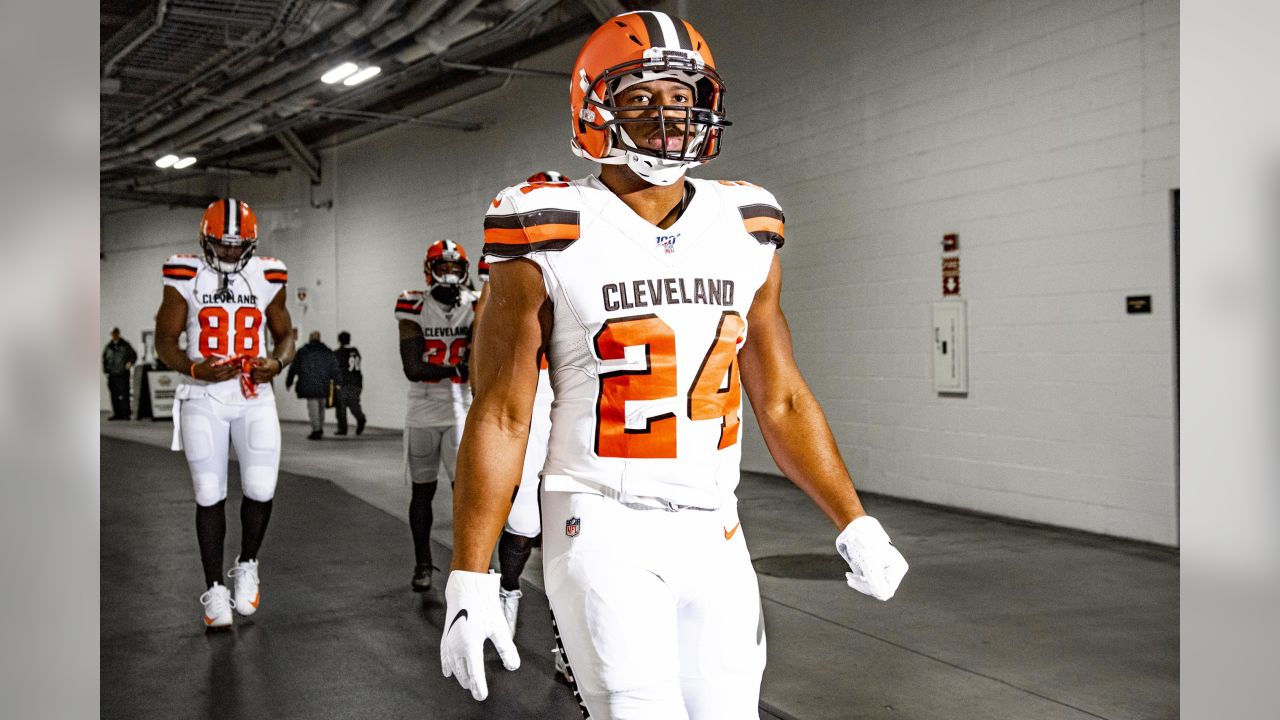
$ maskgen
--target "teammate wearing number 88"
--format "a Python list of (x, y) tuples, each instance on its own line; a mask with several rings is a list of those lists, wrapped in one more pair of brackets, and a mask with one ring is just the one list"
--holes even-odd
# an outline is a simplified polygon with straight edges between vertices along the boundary
[(490, 262), (490, 298), (475, 343), (483, 360), (474, 379), (476, 397), (461, 446), (454, 500), (454, 554), (441, 652), (443, 669), (481, 700), (487, 695), (482, 642), (492, 638), (509, 670), (520, 663), (492, 594), (484, 593), (489, 558), (510, 505), (512, 479), (518, 476), (536, 386), (538, 349), (546, 348), (555, 400), (541, 491), (545, 587), (585, 715), (593, 718), (696, 719), (756, 717), (766, 648), (759, 593), (735, 502), (741, 451), (741, 393), (746, 391), (768, 447), (781, 470), (823, 510), (838, 531), (837, 548), (850, 564), (849, 584), (884, 601), (893, 595), (907, 564), (860, 502), (822, 411), (797, 369), (780, 303), (781, 271), (777, 253), (785, 241), (784, 216), (773, 194), (747, 182), (688, 179), (684, 171), (717, 156), (724, 127), (723, 87), (706, 40), (686, 21), (657, 12), (632, 12), (609, 19), (587, 39), (571, 73), (573, 151), (603, 165), (600, 175), (566, 183), (524, 184), (501, 191), (487, 210), (484, 253)]
[(416, 560), (410, 588), (423, 593), (431, 588), (432, 555), (429, 535), (434, 518), (431, 503), (437, 488), (438, 469), (442, 461), (448, 481), (452, 482), (462, 428), (471, 400), (467, 360), (478, 293), (469, 288), (469, 262), (464, 249), (452, 240), (439, 240), (430, 245), (422, 264), (428, 290), (406, 290), (397, 298), (394, 315), (398, 320), (402, 369), (409, 382), (404, 438), (406, 476), (412, 487), (409, 517)]
[[(231, 624), (233, 607), (240, 615), (252, 615), (260, 606), (258, 554), (271, 513), (279, 466), (280, 430), (270, 381), (293, 359), (295, 350), (290, 317), (285, 305), (287, 270), (280, 260), (256, 255), (257, 218), (247, 204), (232, 197), (213, 202), (204, 213), (200, 228), (201, 255), (174, 255), (163, 266), (163, 300), (156, 317), (156, 353), (164, 363), (184, 376), (175, 393), (173, 450), (184, 450), (195, 489), (197, 536), (207, 589), (201, 597), (204, 624), (212, 628)], [(234, 578), (234, 600), (222, 580), (229, 445), (234, 445), (240, 466), (243, 495), (240, 511), (243, 534), (239, 556), (229, 574)], [(266, 331), (270, 332), (274, 347), (267, 353)], [(186, 349), (180, 348), (179, 337), (186, 336)]]

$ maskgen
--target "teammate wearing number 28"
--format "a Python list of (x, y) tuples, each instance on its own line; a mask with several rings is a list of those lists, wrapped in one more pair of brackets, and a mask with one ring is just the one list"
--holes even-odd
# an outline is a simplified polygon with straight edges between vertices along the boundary
[(409, 382), (404, 438), (408, 479), (412, 487), (409, 518), (415, 549), (415, 565), (410, 588), (421, 593), (431, 589), (432, 558), (429, 533), (433, 524), (432, 500), (437, 488), (438, 469), (442, 459), (447, 479), (452, 482), (462, 428), (471, 400), (467, 367), (477, 293), (469, 288), (469, 264), (464, 248), (450, 240), (439, 240), (429, 246), (422, 264), (428, 290), (406, 290), (397, 297), (394, 314), (398, 322), (402, 369)]
[(908, 566), (878, 523), (864, 512), (822, 411), (797, 369), (779, 300), (781, 272), (776, 252), (784, 243), (784, 216), (771, 193), (748, 183), (687, 179), (685, 170), (717, 157), (725, 125), (722, 84), (706, 41), (687, 21), (656, 12), (634, 12), (611, 18), (589, 37), (576, 60), (571, 79), (573, 150), (604, 165), (599, 175), (569, 183), (525, 184), (503, 190), (488, 209), (484, 251), (491, 264), (490, 299), (475, 342), (482, 359), (474, 379), (476, 396), (460, 451), (454, 505), (455, 544), (441, 652), (443, 668), (480, 700), (487, 695), (482, 649), (491, 638), (509, 670), (520, 664), (497, 602), (497, 576), (484, 574), (508, 510), (521, 463), (536, 386), (538, 348), (546, 347), (555, 399), (541, 492), (545, 589), (583, 708), (591, 718), (756, 718), (766, 647), (758, 589), (737, 511), (743, 389), (750, 399), (765, 441), (779, 467), (834, 523), (851, 586), (883, 600), (891, 597)]
[[(287, 270), (278, 259), (256, 256), (257, 218), (246, 204), (232, 197), (213, 202), (204, 213), (200, 228), (201, 255), (174, 255), (163, 266), (163, 300), (156, 319), (156, 351), (163, 363), (184, 375), (176, 391), (174, 449), (184, 449), (195, 489), (197, 535), (207, 588), (202, 598), (205, 625), (218, 628), (232, 623), (232, 607), (241, 615), (252, 615), (260, 606), (258, 554), (271, 513), (280, 457), (280, 429), (270, 381), (292, 360), (295, 350), (290, 317), (285, 305)], [(240, 552), (229, 574), (234, 580), (234, 601), (222, 582), (229, 444), (234, 445), (240, 467), (243, 496), (240, 511), (243, 532)], [(270, 331), (274, 347), (268, 356), (265, 332)], [(186, 335), (185, 352), (178, 343), (181, 335)]]

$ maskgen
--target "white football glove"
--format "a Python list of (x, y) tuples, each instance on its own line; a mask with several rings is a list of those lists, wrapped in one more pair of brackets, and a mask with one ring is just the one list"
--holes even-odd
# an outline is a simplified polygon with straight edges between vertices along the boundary
[(853, 570), (845, 575), (851, 588), (885, 602), (892, 597), (908, 569), (908, 565), (901, 553), (894, 547), (879, 522), (872, 517), (864, 515), (854, 520), (841, 532), (836, 541), (837, 550)]
[(499, 574), (455, 570), (450, 573), (445, 590), (446, 604), (446, 623), (441, 642), (441, 664), (444, 677), (455, 676), (462, 687), (470, 691), (476, 701), (486, 700), (488, 690), (484, 667), (484, 644), (487, 639), (492, 641), (506, 669), (512, 672), (520, 667), (520, 658), (501, 608), (499, 597)]

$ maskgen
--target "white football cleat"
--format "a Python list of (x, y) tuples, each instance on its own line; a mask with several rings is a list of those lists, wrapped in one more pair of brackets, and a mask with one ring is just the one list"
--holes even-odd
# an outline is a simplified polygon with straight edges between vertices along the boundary
[(518, 589), (512, 591), (508, 591), (500, 587), (499, 590), (500, 601), (505, 619), (510, 629), (513, 638), (516, 630), (519, 603), (522, 596), (522, 591)]
[(229, 589), (216, 582), (199, 598), (203, 606), (203, 621), (206, 627), (214, 628), (230, 626), (233, 620), (232, 611), (235, 602), (231, 599)]
[(258, 563), (257, 559), (241, 562), (237, 556), (236, 564), (228, 571), (228, 576), (233, 578), (234, 594), (234, 607), (237, 612), (245, 617), (251, 615), (258, 609), (260, 602), (260, 596), (258, 570)]

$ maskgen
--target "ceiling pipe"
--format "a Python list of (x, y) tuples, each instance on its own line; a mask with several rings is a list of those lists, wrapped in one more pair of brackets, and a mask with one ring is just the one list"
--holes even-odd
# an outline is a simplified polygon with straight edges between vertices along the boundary
[[(252, 75), (219, 92), (222, 96), (243, 97), (258, 87), (257, 96), (272, 95), (277, 82), (309, 66), (318, 59), (342, 49), (361, 36), (357, 33), (379, 26), (395, 0), (372, 0), (358, 17), (347, 21), (336, 33), (319, 38), (288, 53), (264, 73)], [(126, 150), (133, 154), (142, 153), (156, 142), (195, 124), (201, 128), (210, 128), (215, 131), (243, 117), (243, 110), (232, 110), (208, 119), (209, 108), (198, 105), (180, 116), (164, 123), (127, 143)], [(166, 144), (182, 144), (182, 140), (175, 138)], [(261, 102), (269, 100), (262, 97), (255, 97)], [(290, 86), (285, 92), (291, 92), (294, 88)], [(307, 84), (313, 79), (307, 77)]]
[(464, 0), (446, 15), (441, 22), (415, 34), (415, 44), (395, 54), (395, 60), (402, 64), (408, 64), (431, 55), (439, 55), (455, 44), (491, 27), (490, 23), (479, 20), (469, 20), (465, 18), (481, 4), (481, 0)]
[(509, 76), (535, 77), (561, 80), (572, 79), (572, 74), (567, 72), (533, 69), (528, 69), (488, 66), (441, 60), (440, 64), (442, 67), (488, 74), (505, 74)]
[(302, 168), (307, 174), (313, 184), (321, 184), (321, 162), (305, 145), (291, 129), (286, 128), (275, 135), (276, 138), (290, 155)]
[(389, 23), (379, 31), (371, 35), (369, 40), (374, 47), (380, 50), (418, 31), (431, 20), (442, 7), (446, 4), (447, 0), (421, 0), (400, 19)]
[(155, 18), (152, 23), (104, 63), (102, 69), (101, 76), (105, 78), (110, 76), (116, 65), (163, 26), (168, 9), (168, 0), (158, 0)]
[[(456, 6), (438, 23), (416, 34), (415, 39), (429, 38), (425, 46), (430, 53), (438, 54), (460, 41), (491, 27), (490, 23), (463, 19), (481, 4), (482, 0), (465, 0)], [(310, 94), (313, 90), (314, 78), (305, 74), (299, 74), (293, 79), (271, 87), (269, 95), (263, 92), (255, 93), (250, 99), (264, 106), (273, 104), (286, 110), (292, 110), (302, 98), (296, 98), (301, 94)], [(203, 144), (221, 128), (244, 117), (244, 110), (232, 109), (175, 137), (171, 144), (198, 146)], [(424, 13), (426, 8), (420, 6), (413, 8), (417, 13)], [(459, 129), (475, 129), (468, 126)]]
[[(154, 99), (132, 115), (143, 116), (133, 121), (128, 119), (103, 132), (104, 142), (113, 141), (120, 132), (127, 129), (139, 134), (165, 120), (165, 114), (153, 111), (167, 103), (185, 104), (198, 101), (205, 91), (201, 86), (205, 79), (225, 74), (230, 78), (252, 78), (259, 82), (262, 76), (253, 72), (268, 59), (259, 52), (285, 34), (287, 17), (299, 0), (283, 8), (271, 30), (262, 38), (240, 52), (221, 60), (216, 60), (173, 79), (183, 84), (176, 85), (164, 95)], [(286, 43), (286, 48), (292, 48), (307, 40), (311, 40), (346, 19), (356, 11), (355, 5), (335, 1), (323, 6), (326, 17), (310, 24), (306, 33)], [(336, 13), (331, 11), (336, 7), (340, 9)]]

